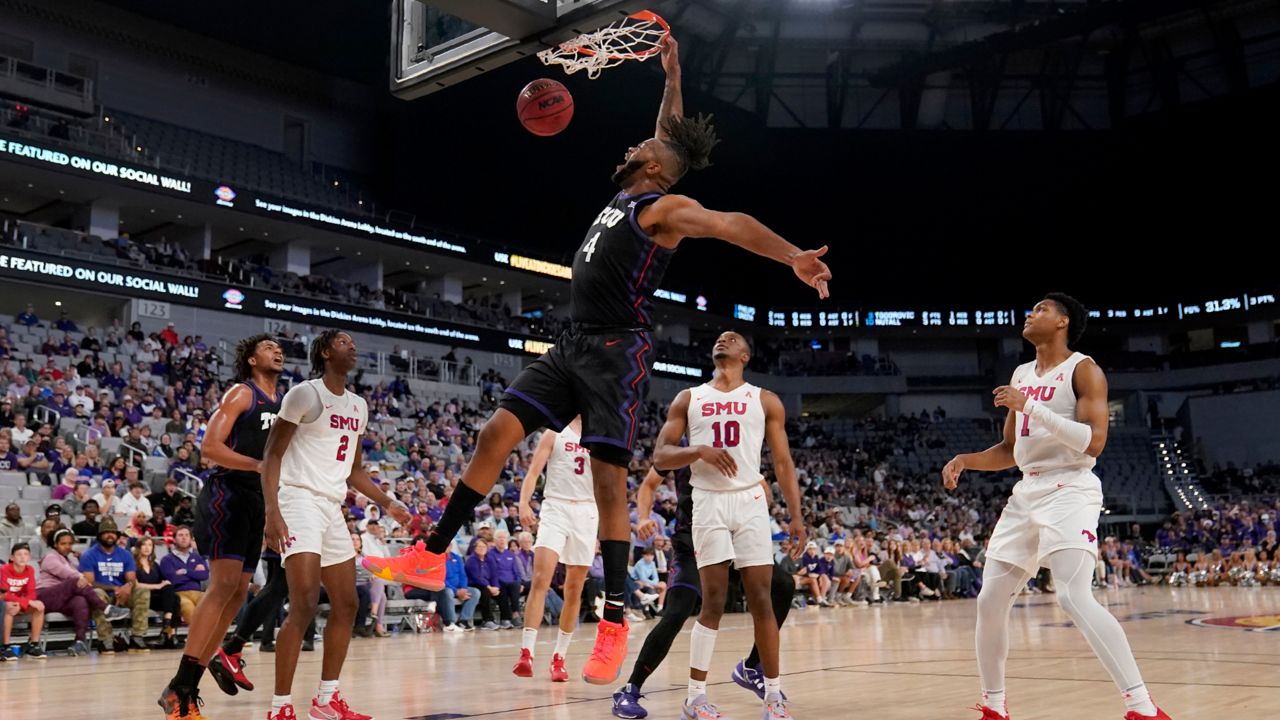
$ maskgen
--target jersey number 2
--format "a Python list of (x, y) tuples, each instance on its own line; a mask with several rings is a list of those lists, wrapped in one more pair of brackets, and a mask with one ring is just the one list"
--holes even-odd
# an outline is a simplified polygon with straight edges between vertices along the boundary
[(347, 452), (349, 447), (350, 437), (345, 435), (341, 439), (338, 448), (336, 458), (339, 461), (345, 461), (347, 458)]
[(713, 447), (718, 448), (739, 446), (740, 438), (740, 424), (736, 421), (731, 420), (723, 423), (723, 433), (722, 430), (722, 423), (717, 422), (712, 425), (714, 438), (713, 439)]
[(585, 261), (589, 263), (592, 259), (592, 257), (596, 249), (596, 244), (602, 233), (598, 231), (594, 236), (593, 235), (583, 247), (583, 251), (586, 255)]
[(585, 472), (586, 458), (579, 456), (574, 458), (575, 466), (575, 471), (574, 471), (576, 475), (583, 475)]

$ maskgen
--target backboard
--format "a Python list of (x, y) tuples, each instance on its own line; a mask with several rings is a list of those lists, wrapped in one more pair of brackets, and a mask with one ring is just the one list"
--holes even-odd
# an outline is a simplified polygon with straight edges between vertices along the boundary
[(609, 24), (653, 4), (655, 0), (441, 0), (392, 0), (392, 51), (390, 90), (401, 99), (413, 99), (445, 88), (511, 62), (532, 56), (539, 51)]

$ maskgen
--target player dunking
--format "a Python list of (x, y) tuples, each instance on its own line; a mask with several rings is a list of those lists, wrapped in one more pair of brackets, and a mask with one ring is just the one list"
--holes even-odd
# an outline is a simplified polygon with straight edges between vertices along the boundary
[(529, 505), (537, 479), (545, 464), (546, 476), (534, 554), (533, 576), (524, 611), (521, 657), (512, 672), (517, 676), (532, 677), (537, 630), (542, 620), (545, 600), (557, 563), (563, 562), (566, 567), (564, 594), (557, 639), (550, 666), (550, 674), (552, 682), (568, 682), (564, 658), (577, 625), (583, 587), (595, 553), (598, 521), (598, 512), (594, 498), (589, 452), (581, 444), (581, 418), (576, 417), (561, 432), (545, 431), (539, 443), (521, 487), (519, 510), (522, 527), (531, 528), (535, 518)]
[(246, 597), (247, 587), (258, 564), (265, 521), (265, 512), (260, 467), (268, 434), (281, 408), (276, 386), (285, 366), (282, 349), (272, 337), (261, 333), (241, 340), (236, 346), (234, 364), (236, 384), (227, 391), (209, 423), (200, 451), (218, 466), (197, 497), (194, 537), (212, 565), (207, 590), (191, 618), (189, 635), (177, 672), (158, 700), (168, 718), (200, 719), (198, 685), (206, 666), (222, 688), (235, 695), (237, 681), (252, 689), (242, 674), (239, 656), (229, 657), (219, 651), (219, 644)]
[[(743, 375), (751, 354), (745, 338), (734, 331), (721, 334), (712, 349), (716, 373), (710, 383), (682, 392), (673, 400), (654, 451), (654, 465), (660, 470), (691, 466), (692, 536), (704, 598), (700, 616), (691, 633), (688, 695), (682, 711), (682, 720), (718, 720), (723, 717), (706, 696), (707, 677), (728, 590), (730, 562), (741, 574), (763, 670), (765, 720), (790, 719), (780, 687), (778, 624), (772, 609), (773, 549), (766, 488), (761, 487), (761, 447), (768, 439), (777, 479), (791, 516), (789, 532), (797, 547), (804, 547), (806, 533), (800, 505), (800, 492), (786, 434), (784, 408), (778, 396), (746, 382)], [(682, 448), (680, 439), (688, 433), (688, 445)]]
[(1036, 359), (1015, 369), (1011, 384), (993, 390), (995, 406), (1008, 408), (1002, 442), (980, 453), (958, 455), (942, 469), (944, 487), (954, 489), (963, 470), (997, 471), (1017, 466), (1023, 473), (991, 534), (977, 607), (976, 651), (984, 698), (976, 709), (983, 713), (983, 720), (1009, 720), (1004, 684), (1008, 642), (1008, 618), (1013, 603), (1026, 581), (1045, 563), (1052, 571), (1058, 604), (1068, 613), (1123, 694), (1128, 711), (1125, 720), (1169, 720), (1169, 716), (1152, 703), (1121, 625), (1092, 595), (1091, 585), (1097, 554), (1096, 536), (1103, 499), (1100, 481), (1092, 470), (1106, 443), (1110, 422), (1105, 374), (1091, 358), (1070, 349), (1084, 333), (1088, 315), (1082, 304), (1068, 295), (1052, 293), (1035, 306), (1025, 323), (1023, 337), (1036, 347)]
[(331, 608), (324, 634), (321, 682), (308, 714), (312, 720), (371, 720), (370, 716), (353, 712), (338, 692), (338, 680), (352, 634), (356, 605), (354, 549), (341, 509), (349, 487), (369, 497), (404, 526), (411, 522), (406, 506), (388, 496), (370, 480), (363, 467), (361, 437), (367, 426), (368, 413), (365, 399), (345, 389), (347, 377), (357, 364), (356, 344), (347, 333), (327, 329), (313, 341), (309, 352), (314, 379), (296, 385), (286, 394), (265, 449), (263, 484), (267, 514), (265, 531), (267, 546), (281, 553), (289, 585), (289, 612), (276, 640), (275, 688), (268, 720), (295, 720), (290, 690), (304, 631), (315, 616), (321, 583), (327, 591)]
[[(648, 712), (640, 703), (644, 684), (665, 659), (675, 638), (681, 631), (686, 620), (693, 614), (702, 595), (701, 584), (692, 537), (693, 500), (689, 469), (685, 467), (673, 472), (678, 500), (676, 529), (671, 539), (675, 557), (669, 570), (670, 583), (661, 620), (648, 632), (626, 684), (613, 694), (613, 713), (616, 717), (633, 720), (647, 717)], [(656, 491), (663, 481), (663, 475), (652, 467), (636, 493), (637, 535), (645, 541), (657, 531), (657, 522), (649, 518)], [(770, 590), (774, 616), (780, 630), (788, 615), (796, 586), (793, 577), (774, 563)], [(753, 645), (750, 654), (736, 666), (732, 676), (735, 683), (754, 692), (762, 700), (766, 694), (758, 646)], [(761, 487), (768, 492), (768, 484), (762, 480)]]
[(707, 118), (684, 118), (677, 46), (669, 37), (661, 50), (667, 81), (655, 137), (631, 148), (612, 178), (622, 189), (596, 217), (574, 257), (571, 287), (571, 329), (561, 336), (553, 348), (530, 364), (516, 379), (479, 435), (473, 458), (424, 549), (391, 558), (366, 558), (365, 565), (376, 577), (435, 590), (444, 586), (445, 552), (457, 532), (494, 485), (512, 450), (530, 433), (544, 426), (559, 430), (575, 415), (582, 415), (582, 442), (590, 451), (605, 577), (606, 604), (592, 654), (583, 671), (585, 681), (603, 685), (616, 681), (626, 654), (628, 630), (623, 617), (630, 530), (625, 474), (637, 439), (637, 410), (646, 398), (653, 359), (651, 296), (683, 238), (718, 238), (786, 265), (825, 299), (831, 273), (821, 258), (828, 249), (802, 251), (746, 214), (709, 211), (690, 198), (667, 192), (687, 171), (709, 166), (709, 154), (718, 140)]

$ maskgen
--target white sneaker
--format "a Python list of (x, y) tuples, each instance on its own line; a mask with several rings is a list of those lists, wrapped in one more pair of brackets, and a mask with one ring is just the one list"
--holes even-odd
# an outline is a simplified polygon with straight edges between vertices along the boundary
[(920, 591), (921, 596), (931, 598), (937, 595), (937, 593), (931, 589), (927, 587), (922, 587)]
[(649, 605), (655, 603), (660, 596), (656, 594), (642, 593), (641, 600), (641, 605)]
[(462, 629), (455, 624), (447, 624), (442, 627), (442, 632), (453, 633), (462, 632)]
[(639, 623), (644, 622), (644, 617), (634, 612), (635, 611), (628, 610), (626, 614), (627, 620), (632, 623)]

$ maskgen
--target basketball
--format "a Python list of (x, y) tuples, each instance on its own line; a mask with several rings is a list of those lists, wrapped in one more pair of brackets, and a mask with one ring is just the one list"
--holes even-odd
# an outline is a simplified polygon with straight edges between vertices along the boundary
[(526, 85), (520, 93), (517, 102), (517, 112), (520, 122), (529, 132), (542, 137), (554, 136), (564, 130), (572, 119), (574, 107), (573, 98), (565, 86), (556, 80), (543, 78), (535, 80)]

